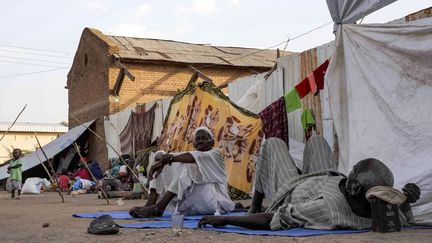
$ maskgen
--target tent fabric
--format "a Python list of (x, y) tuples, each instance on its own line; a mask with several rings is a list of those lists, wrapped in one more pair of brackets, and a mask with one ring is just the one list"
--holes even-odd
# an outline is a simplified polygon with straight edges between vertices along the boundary
[(155, 110), (157, 105), (155, 103), (151, 108), (143, 112), (136, 113), (132, 113), (134, 114), (134, 147), (135, 151), (136, 151), (147, 148), (150, 145), (152, 136), (154, 120), (155, 120)]
[(209, 128), (215, 136), (215, 147), (220, 149), (224, 155), (226, 164), (225, 167), (228, 177), (229, 192), (231, 197), (236, 198), (246, 198), (251, 190), (252, 177), (255, 169), (255, 163), (258, 157), (260, 146), (264, 135), (262, 129), (262, 122), (258, 115), (249, 112), (233, 104), (214, 84), (207, 82), (203, 82), (199, 84), (189, 84), (187, 88), (176, 95), (171, 103), (169, 115), (165, 123), (162, 137), (159, 144), (159, 149), (172, 152), (187, 151), (193, 151), (193, 136), (195, 129), (201, 126), (205, 126)]
[[(124, 129), (127, 123), (132, 112), (132, 109), (126, 109), (122, 111), (105, 117), (104, 120), (104, 124), (105, 138), (107, 142), (114, 147), (116, 151), (121, 151), (121, 145), (119, 135)], [(108, 158), (117, 158), (118, 156), (116, 152), (109, 146), (107, 145), (108, 154)]]
[[(432, 159), (432, 78), (432, 18), (426, 18), (417, 21), (400, 24), (342, 25), (337, 34), (335, 49), (326, 76), (326, 82), (329, 86), (330, 105), (339, 144), (339, 170), (344, 173), (348, 172), (356, 162), (364, 158), (373, 157), (382, 161), (393, 171), (395, 178), (395, 187), (401, 189), (406, 182), (418, 182), (422, 191), (422, 198), (431, 198)], [(423, 223), (432, 224), (432, 206), (429, 200), (419, 200), (413, 209), (414, 217), (424, 219)]]
[(272, 73), (266, 80), (264, 77), (265, 73), (253, 76), (238, 79), (228, 84), (228, 90), (230, 99), (239, 106), (244, 108), (254, 113), (258, 113), (278, 99), (284, 95), (283, 80), (283, 68), (276, 68)]
[[(79, 138), (84, 131), (86, 131), (88, 126), (89, 126), (95, 121), (93, 120), (80, 125), (75, 127), (71, 129), (66, 133), (57, 138), (44, 146), (43, 145), (43, 150), (44, 150), (48, 158), (52, 158), (60, 152), (69, 146)], [(27, 155), (21, 159), (23, 165), (22, 170), (23, 172), (36, 166), (41, 163), (39, 158), (45, 162), (45, 157), (40, 149), (34, 152)], [(7, 178), (9, 175), (7, 172), (7, 166), (2, 166), (0, 169), (0, 180)]]
[[(121, 152), (122, 151), (121, 147), (120, 134), (125, 128), (133, 111), (137, 112), (137, 108), (128, 108), (124, 110), (117, 113), (105, 116), (104, 121), (105, 137), (108, 143), (112, 145), (116, 151)], [(155, 104), (153, 128), (151, 139), (153, 141), (160, 137), (163, 127), (163, 123), (167, 113), (172, 97), (170, 97), (150, 102), (145, 104), (145, 109), (150, 110)], [(108, 158), (117, 158), (118, 156), (116, 152), (107, 144), (108, 154)], [(132, 151), (132, 148), (124, 150), (127, 151)], [(141, 109), (143, 108), (141, 105)]]
[(150, 145), (152, 136), (154, 120), (155, 120), (155, 110), (157, 105), (155, 103), (147, 112), (144, 105), (137, 106), (131, 114), (127, 123), (125, 127), (118, 137), (120, 137), (121, 149), (122, 154), (127, 154), (134, 155), (138, 151), (146, 148)]
[(357, 21), (371, 13), (380, 9), (398, 0), (373, 0), (363, 1), (341, 0), (327, 0), (327, 4), (332, 18), (335, 24), (334, 31), (337, 31), (338, 25), (343, 24), (353, 24)]
[(237, 79), (229, 83), (228, 84), (228, 95), (231, 100), (238, 105), (254, 113), (261, 111), (260, 106), (260, 99), (259, 95), (263, 95), (265, 93), (259, 89), (266, 87), (263, 84), (265, 78), (264, 77), (265, 73), (261, 73), (263, 74), (259, 74)]
[(153, 130), (152, 134), (151, 141), (155, 141), (158, 138), (160, 138), (163, 128), (163, 123), (167, 113), (168, 107), (169, 109), (170, 102), (172, 98), (170, 97), (171, 98), (167, 98), (161, 99), (147, 103), (146, 104), (146, 108), (147, 110), (151, 109), (154, 105), (156, 105), (155, 110), (155, 114), (153, 126)]

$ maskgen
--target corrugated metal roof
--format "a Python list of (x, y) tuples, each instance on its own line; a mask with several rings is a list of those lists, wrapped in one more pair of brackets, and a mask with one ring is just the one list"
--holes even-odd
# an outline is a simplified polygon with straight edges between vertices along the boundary
[[(13, 132), (46, 132), (61, 133), (65, 133), (68, 131), (68, 127), (62, 124), (56, 123), (38, 123), (22, 122), (18, 122), (14, 124), (14, 126), (8, 131)], [(11, 126), (12, 122), (0, 122), (0, 131), (7, 131), (7, 129)]]
[[(276, 51), (250, 48), (230, 47), (223, 47), (200, 44), (196, 44), (165, 40), (140, 38), (116, 36), (106, 36), (115, 43), (118, 48), (116, 55), (121, 58), (128, 59), (155, 61), (162, 61), (195, 64), (205, 64), (224, 65), (246, 67), (271, 67), (275, 64), (276, 56)], [(290, 52), (285, 52), (284, 55), (293, 54)]]

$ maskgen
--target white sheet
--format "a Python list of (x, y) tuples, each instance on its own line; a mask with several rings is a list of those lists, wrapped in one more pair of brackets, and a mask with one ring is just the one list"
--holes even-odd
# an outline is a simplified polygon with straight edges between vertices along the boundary
[[(133, 110), (129, 108), (120, 112), (104, 117), (104, 125), (105, 137), (106, 141), (114, 147), (117, 152), (121, 153), (121, 147), (119, 135), (122, 132), (128, 121), (132, 111)], [(111, 147), (107, 145), (108, 158), (118, 158), (117, 154)]]
[[(356, 162), (364, 158), (373, 157), (381, 160), (392, 169), (395, 177), (395, 187), (400, 188), (407, 182), (418, 182), (423, 192), (422, 198), (431, 198), (432, 156), (432, 24), (432, 18), (426, 18), (418, 21), (401, 24), (349, 25), (339, 26), (336, 41), (336, 46), (327, 72), (326, 81), (329, 85), (329, 94), (332, 114), (338, 138), (340, 152), (339, 163), (339, 170), (345, 173), (349, 171)], [(432, 207), (430, 200), (426, 201), (420, 200), (414, 209), (415, 217), (425, 219), (428, 223), (432, 223), (431, 211)]]
[(251, 111), (251, 112), (258, 113), (275, 101), (284, 95), (283, 70), (282, 68), (277, 68), (265, 81), (264, 76), (267, 73), (264, 73), (239, 79), (229, 83), (228, 87), (229, 95), (230, 99), (235, 103), (240, 106)]

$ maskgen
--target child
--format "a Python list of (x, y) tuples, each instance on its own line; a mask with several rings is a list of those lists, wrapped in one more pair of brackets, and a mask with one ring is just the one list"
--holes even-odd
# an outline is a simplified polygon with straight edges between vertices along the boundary
[(66, 192), (68, 191), (70, 186), (70, 182), (67, 169), (63, 167), (61, 176), (59, 178), (59, 187), (62, 192)]
[(13, 158), (8, 167), (8, 173), (10, 174), (9, 178), (11, 183), (11, 198), (15, 198), (15, 190), (19, 191), (18, 192), (16, 199), (20, 199), (21, 193), (22, 172), (22, 163), (20, 159), (22, 153), (21, 149), (15, 148), (13, 151)]

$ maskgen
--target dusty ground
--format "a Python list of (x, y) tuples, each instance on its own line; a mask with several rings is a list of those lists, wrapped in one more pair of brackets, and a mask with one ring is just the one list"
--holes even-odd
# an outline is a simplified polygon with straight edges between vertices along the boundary
[[(106, 205), (106, 200), (97, 199), (95, 194), (82, 195), (73, 197), (69, 195), (65, 196), (65, 203), (61, 203), (60, 197), (52, 192), (39, 195), (23, 195), (22, 200), (11, 200), (6, 198), (10, 195), (4, 191), (0, 191), (0, 242), (114, 242), (118, 241), (135, 242), (187, 242), (191, 243), (206, 242), (252, 242), (295, 242), (432, 242), (432, 229), (426, 230), (406, 230), (402, 232), (385, 234), (375, 233), (366, 233), (343, 235), (333, 235), (297, 238), (291, 237), (249, 236), (234, 234), (212, 232), (199, 230), (184, 230), (181, 236), (177, 237), (172, 235), (170, 229), (121, 229), (119, 235), (102, 236), (85, 233), (91, 219), (78, 219), (70, 216), (74, 213), (79, 213), (103, 211), (116, 211), (127, 210), (136, 205), (143, 204), (143, 200), (124, 201), (125, 205), (117, 206), (116, 199), (112, 199), (110, 205)], [(43, 223), (49, 223), (49, 227), (43, 228)], [(117, 223), (133, 222), (135, 221), (122, 221), (118, 220)]]

